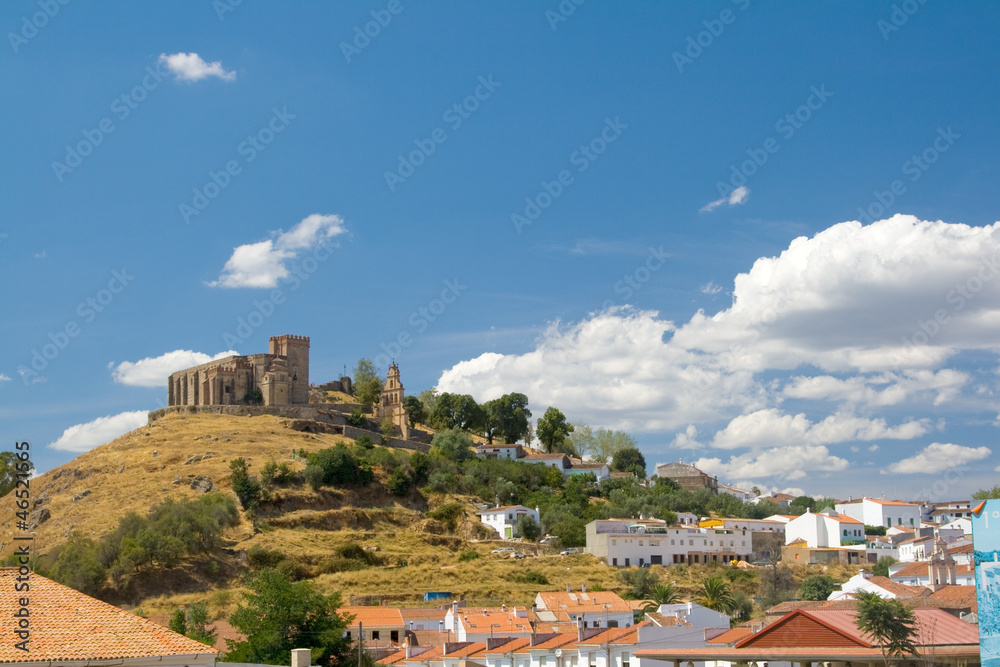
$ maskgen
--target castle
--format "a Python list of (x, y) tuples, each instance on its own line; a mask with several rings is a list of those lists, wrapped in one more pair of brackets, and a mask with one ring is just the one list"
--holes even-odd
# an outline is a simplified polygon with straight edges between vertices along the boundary
[[(168, 407), (192, 406), (259, 405), (276, 408), (323, 403), (323, 397), (310, 397), (309, 368), (310, 337), (283, 335), (269, 338), (269, 353), (244, 356), (234, 355), (172, 373), (168, 381)], [(404, 391), (398, 367), (393, 362), (388, 371), (385, 383), (378, 402), (371, 411), (374, 419), (391, 421), (405, 440), (412, 436), (404, 404)], [(334, 390), (352, 394), (351, 378), (345, 377), (338, 381), (321, 385), (318, 390)]]
[(209, 362), (171, 374), (168, 381), (168, 406), (232, 405), (250, 403), (257, 403), (269, 406), (302, 405), (309, 403), (309, 337), (284, 335), (269, 338), (269, 353), (244, 356), (232, 356)]

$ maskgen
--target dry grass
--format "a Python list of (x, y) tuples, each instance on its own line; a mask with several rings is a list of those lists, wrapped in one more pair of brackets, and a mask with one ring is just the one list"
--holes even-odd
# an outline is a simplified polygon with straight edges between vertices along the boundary
[[(477, 505), (465, 497), (411, 495), (403, 499), (390, 496), (379, 483), (357, 488), (322, 489), (316, 494), (307, 487), (276, 490), (270, 503), (262, 507), (256, 531), (247, 519), (226, 534), (230, 553), (221, 562), (220, 576), (212, 576), (205, 560), (190, 562), (172, 570), (147, 574), (133, 595), (108, 600), (152, 615), (169, 614), (179, 605), (205, 600), (214, 619), (228, 616), (239, 602), (241, 554), (256, 545), (279, 551), (307, 571), (316, 575), (338, 547), (353, 544), (374, 548), (387, 565), (356, 571), (317, 574), (315, 581), (326, 592), (340, 591), (346, 603), (352, 596), (381, 596), (394, 605), (419, 606), (426, 591), (449, 591), (473, 604), (531, 604), (538, 590), (562, 590), (566, 587), (626, 591), (615, 570), (586, 555), (539, 555), (520, 560), (504, 559), (488, 552), (505, 542), (472, 542), (478, 531)], [(115, 528), (127, 512), (144, 513), (167, 498), (193, 498), (199, 494), (188, 485), (195, 476), (210, 477), (216, 490), (229, 494), (229, 463), (236, 457), (246, 458), (254, 475), (270, 460), (289, 463), (300, 471), (305, 462), (291, 455), (301, 448), (314, 451), (351, 440), (338, 435), (306, 433), (287, 429), (288, 419), (272, 416), (244, 417), (207, 414), (172, 414), (81, 455), (69, 463), (31, 481), (32, 500), (44, 497), (52, 517), (36, 530), (36, 553), (41, 556), (58, 548), (73, 530), (96, 539)], [(674, 582), (683, 595), (691, 597), (712, 567), (656, 568), (663, 581)], [(453, 501), (463, 502), (467, 510), (454, 535), (422, 515), (428, 508)], [(11, 494), (1, 500), (0, 557), (11, 554), (15, 497)], [(794, 565), (797, 580), (822, 572), (844, 580), (858, 569), (834, 566), (827, 569)], [(518, 576), (530, 571), (545, 576), (548, 586), (518, 581)], [(482, 557), (460, 563), (458, 553), (471, 548)], [(531, 545), (516, 545), (527, 553), (536, 553)], [(214, 455), (185, 465), (192, 456)], [(184, 483), (172, 484), (178, 476)]]

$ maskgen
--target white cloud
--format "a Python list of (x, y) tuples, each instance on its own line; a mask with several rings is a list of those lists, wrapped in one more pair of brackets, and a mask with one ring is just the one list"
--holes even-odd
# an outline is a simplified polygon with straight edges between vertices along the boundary
[(115, 382), (131, 386), (154, 387), (162, 387), (166, 385), (167, 379), (171, 373), (239, 353), (232, 350), (219, 353), (214, 356), (188, 350), (175, 350), (156, 357), (147, 357), (135, 362), (124, 361), (116, 365), (112, 362), (109, 366)]
[(47, 251), (44, 250), (34, 254), (34, 258), (42, 259), (47, 258)]
[(282, 229), (272, 233), (273, 238), (260, 242), (238, 246), (226, 263), (218, 280), (208, 283), (212, 287), (236, 288), (240, 287), (263, 288), (274, 288), (281, 279), (289, 278), (290, 274), (287, 264), (294, 259), (303, 251), (313, 249), (323, 244), (331, 238), (346, 232), (343, 221), (338, 215), (311, 214), (286, 233)]
[(805, 478), (810, 473), (843, 471), (849, 467), (849, 462), (842, 458), (831, 455), (827, 447), (820, 445), (792, 445), (773, 448), (732, 456), (727, 463), (718, 458), (701, 458), (694, 462), (695, 466), (712, 475), (752, 479), (771, 478), (789, 481)]
[(704, 449), (705, 445), (697, 440), (697, 429), (694, 425), (689, 424), (684, 431), (676, 434), (674, 440), (670, 443), (671, 448), (688, 449)]
[(710, 212), (724, 204), (731, 206), (743, 204), (747, 199), (751, 190), (745, 186), (740, 186), (734, 190), (727, 196), (711, 202), (702, 207), (699, 212)]
[(814, 400), (829, 400), (853, 405), (860, 404), (879, 406), (897, 405), (903, 403), (907, 398), (922, 394), (933, 394), (933, 405), (938, 406), (957, 398), (963, 387), (971, 381), (971, 377), (966, 373), (950, 369), (936, 371), (920, 369), (894, 373), (859, 376), (840, 379), (827, 375), (805, 377), (801, 376), (792, 377), (781, 392), (787, 397)]
[(11, 381), (12, 378), (2, 373), (0, 373), (0, 382), (7, 382)]
[(160, 55), (159, 62), (164, 63), (168, 70), (174, 74), (178, 80), (189, 81), (196, 81), (210, 77), (216, 77), (226, 81), (234, 81), (237, 74), (233, 71), (226, 71), (219, 60), (208, 64), (196, 53), (180, 53), (168, 55), (164, 53)]
[(719, 285), (715, 285), (713, 281), (710, 281), (704, 285), (700, 289), (700, 291), (705, 294), (713, 295), (717, 294), (722, 291), (723, 287)]
[(99, 445), (104, 444), (147, 423), (148, 413), (144, 411), (134, 411), (121, 413), (98, 418), (90, 422), (68, 427), (58, 439), (47, 446), (53, 449), (80, 453), (88, 451)]
[(976, 448), (947, 443), (932, 443), (915, 455), (892, 464), (888, 468), (889, 472), (899, 474), (934, 473), (944, 469), (960, 466), (970, 462), (985, 459), (991, 455), (991, 450), (985, 446)]

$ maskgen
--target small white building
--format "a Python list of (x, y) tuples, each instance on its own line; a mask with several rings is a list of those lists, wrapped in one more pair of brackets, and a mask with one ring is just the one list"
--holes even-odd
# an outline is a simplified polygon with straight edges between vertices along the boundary
[(481, 522), (495, 530), (502, 539), (511, 539), (519, 536), (518, 521), (524, 516), (530, 516), (534, 518), (535, 522), (540, 524), (540, 515), (538, 507), (532, 509), (522, 505), (514, 506), (500, 506), (480, 511)]
[(520, 444), (484, 444), (478, 445), (475, 449), (477, 455), (481, 458), (492, 458), (512, 460), (516, 460), (525, 456), (525, 452)]
[(659, 520), (638, 520), (606, 519), (589, 522), (586, 527), (587, 533), (586, 551), (614, 567), (707, 563), (712, 562), (727, 563), (733, 560), (745, 560), (753, 553), (752, 530), (729, 530), (677, 525), (671, 525)]
[(899, 561), (903, 563), (928, 560), (934, 547), (934, 538), (929, 536), (912, 538), (902, 541), (896, 545), (899, 552)]
[(836, 504), (835, 508), (838, 513), (850, 516), (860, 521), (865, 525), (890, 527), (899, 526), (914, 528), (921, 528), (921, 507), (917, 504), (898, 501), (890, 501), (867, 498), (863, 498)]
[(862, 570), (859, 574), (852, 577), (841, 585), (841, 590), (832, 592), (828, 598), (829, 600), (852, 599), (857, 592), (862, 591), (875, 594), (886, 599), (907, 598), (916, 596), (922, 593), (919, 587), (913, 587), (896, 582), (886, 577), (874, 576), (869, 572)]
[(667, 617), (673, 617), (685, 620), (692, 626), (703, 628), (730, 628), (730, 617), (725, 614), (692, 602), (687, 603), (665, 604), (659, 606), (658, 613)]
[(616, 593), (604, 591), (588, 592), (584, 589), (579, 592), (568, 590), (564, 592), (541, 592), (536, 595), (535, 605), (538, 610), (560, 613), (565, 612), (571, 622), (581, 624), (583, 628), (605, 628), (628, 627), (634, 623), (634, 616), (631, 606)]
[(812, 513), (808, 509), (806, 513), (788, 522), (785, 527), (785, 545), (800, 540), (804, 541), (809, 548), (827, 548), (858, 547), (864, 551), (866, 543), (864, 525), (858, 519), (830, 510), (820, 513)]
[(737, 487), (719, 483), (717, 486), (718, 493), (724, 493), (733, 496), (746, 503), (757, 503), (757, 496), (752, 492)]

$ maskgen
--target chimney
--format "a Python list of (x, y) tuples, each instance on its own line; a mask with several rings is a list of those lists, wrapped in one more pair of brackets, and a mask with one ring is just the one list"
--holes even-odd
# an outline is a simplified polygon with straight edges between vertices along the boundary
[(587, 591), (586, 583), (584, 583), (583, 585), (582, 583), (581, 591), (584, 593), (588, 592)]
[(453, 614), (457, 614), (458, 608), (458, 603), (457, 601), (453, 601), (452, 606), (452, 612)]
[(311, 650), (307, 648), (301, 649), (293, 649), (291, 652), (291, 667), (309, 667), (311, 658)]
[(405, 658), (409, 660), (412, 656), (412, 651), (409, 639), (404, 641)]
[(583, 617), (581, 616), (577, 618), (578, 641), (583, 641), (584, 637), (584, 626)]
[(443, 633), (444, 631), (444, 620), (439, 620), (439, 633)]
[(570, 593), (571, 591), (571, 585), (572, 584), (568, 583), (566, 585), (566, 593)]
[(501, 613), (506, 613), (506, 606), (504, 602), (501, 607)]

